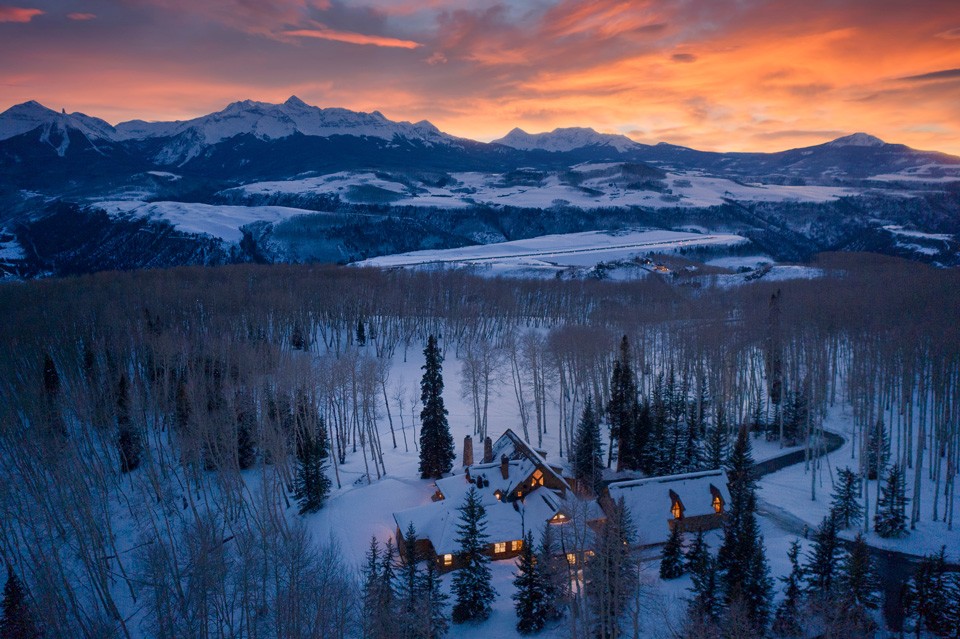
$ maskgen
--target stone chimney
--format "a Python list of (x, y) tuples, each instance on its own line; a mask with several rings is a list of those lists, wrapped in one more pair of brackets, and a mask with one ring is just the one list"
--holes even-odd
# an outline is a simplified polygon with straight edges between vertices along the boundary
[(474, 452), (472, 438), (469, 434), (464, 438), (463, 453), (463, 467), (468, 467), (473, 465), (474, 461)]
[(489, 436), (484, 439), (484, 450), (483, 463), (489, 463), (493, 461), (492, 440)]
[(509, 478), (509, 460), (506, 455), (501, 455), (500, 466), (502, 476), (505, 480)]

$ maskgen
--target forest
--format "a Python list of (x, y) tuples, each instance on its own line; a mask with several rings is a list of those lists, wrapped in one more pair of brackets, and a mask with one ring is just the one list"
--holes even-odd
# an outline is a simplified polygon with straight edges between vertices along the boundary
[[(826, 501), (846, 485), (847, 520), (826, 519), (814, 535), (814, 553), (832, 542), (826, 562), (837, 565), (842, 554), (829, 525), (893, 539), (928, 538), (955, 530), (960, 432), (960, 273), (873, 254), (826, 253), (813, 262), (827, 274), (817, 279), (754, 283), (732, 288), (691, 288), (653, 277), (631, 282), (500, 279), (442, 270), (388, 270), (316, 265), (240, 265), (103, 273), (0, 285), (0, 557), (34, 617), (35, 637), (459, 637), (445, 617), (425, 626), (401, 621), (423, 617), (399, 595), (430, 601), (429, 618), (447, 602), (430, 570), (381, 558), (382, 546), (394, 543), (390, 512), (368, 512), (384, 521), (363, 566), (344, 551), (351, 529), (320, 536), (309, 523), (353, 486), (382, 484), (393, 477), (429, 484), (403, 459), (416, 455), (421, 415), (420, 366), (431, 335), (454, 374), (446, 374), (445, 394), (466, 408), (450, 417), (457, 447), (467, 433), (479, 441), (508, 427), (570, 468), (580, 460), (584, 423), (595, 428), (605, 478), (630, 471), (658, 476), (726, 465), (744, 533), (756, 536), (748, 441), (803, 451), (804, 499)], [(756, 564), (765, 602), (738, 609), (736, 596), (711, 594), (709, 562), (727, 563), (724, 579), (733, 579), (730, 557), (687, 548), (701, 569), (674, 625), (660, 624), (664, 637), (732, 636), (803, 636), (806, 627), (823, 636), (853, 636), (849, 619), (836, 620), (828, 610), (840, 601), (800, 595), (801, 583), (840, 598), (841, 589), (797, 572), (776, 580)], [(628, 573), (650, 557), (628, 549), (629, 523), (619, 519), (596, 533), (595, 559), (582, 570), (560, 570), (553, 608), (539, 613), (556, 637), (648, 636), (640, 625), (656, 583)], [(931, 620), (930, 580), (916, 578), (907, 604), (905, 628), (934, 636), (960, 636), (960, 621)], [(825, 420), (841, 405), (852, 415), (846, 470), (825, 463)], [(939, 607), (960, 606), (960, 582), (948, 574), (959, 559), (955, 547), (936, 558), (937, 543), (923, 549), (925, 569), (958, 599)], [(863, 599), (873, 621), (855, 626), (866, 637), (884, 626), (874, 600)], [(371, 584), (403, 582), (388, 605)], [(858, 535), (844, 562), (865, 561)], [(386, 605), (398, 607), (394, 620), (372, 613)], [(784, 601), (792, 601), (793, 626), (782, 621)], [(521, 554), (521, 574), (539, 560)], [(624, 436), (638, 431), (643, 420), (643, 444)], [(635, 406), (623, 418), (624, 390)], [(417, 374), (402, 384), (400, 370)]]

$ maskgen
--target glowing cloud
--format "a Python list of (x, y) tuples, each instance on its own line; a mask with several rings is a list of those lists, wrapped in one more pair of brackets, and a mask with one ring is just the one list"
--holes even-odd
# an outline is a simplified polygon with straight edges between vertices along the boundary
[(389, 47), (409, 49), (413, 49), (423, 46), (419, 43), (412, 41), (380, 36), (340, 31), (324, 28), (313, 28), (284, 31), (281, 35), (293, 37), (320, 39), (359, 45), (369, 45), (383, 47)]
[(38, 9), (7, 6), (0, 5), (0, 23), (25, 23), (30, 22), (33, 18), (46, 13)]

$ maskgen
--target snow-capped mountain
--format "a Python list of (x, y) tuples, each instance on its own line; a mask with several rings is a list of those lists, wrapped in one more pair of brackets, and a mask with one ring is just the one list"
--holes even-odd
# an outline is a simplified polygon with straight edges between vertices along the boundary
[(281, 105), (247, 100), (232, 103), (221, 111), (187, 121), (149, 123), (137, 120), (117, 125), (117, 140), (142, 140), (172, 138), (155, 156), (161, 164), (183, 163), (196, 157), (209, 147), (240, 135), (251, 135), (260, 140), (279, 140), (298, 134), (305, 136), (327, 138), (335, 136), (369, 137), (389, 141), (399, 138), (418, 141), (426, 145), (453, 143), (457, 139), (444, 134), (426, 120), (416, 123), (390, 121), (379, 112), (365, 113), (338, 108), (322, 108), (311, 106), (294, 96)]
[(57, 112), (42, 105), (35, 101), (30, 101), (13, 107), (0, 114), (0, 141), (36, 131), (40, 142), (53, 148), (61, 158), (66, 154), (71, 142), (71, 133), (78, 133), (95, 147), (98, 141), (115, 139), (116, 133), (114, 127), (102, 120), (79, 113), (68, 114), (64, 112)]
[(861, 132), (839, 138), (825, 144), (825, 146), (834, 148), (839, 147), (881, 147), (886, 145), (886, 142), (874, 136)]
[(609, 134), (601, 134), (591, 128), (573, 127), (569, 128), (558, 128), (550, 132), (531, 134), (519, 128), (515, 128), (502, 138), (492, 141), (494, 143), (525, 151), (539, 150), (553, 152), (567, 152), (588, 147), (608, 147), (622, 153), (637, 150), (643, 146), (623, 135)]

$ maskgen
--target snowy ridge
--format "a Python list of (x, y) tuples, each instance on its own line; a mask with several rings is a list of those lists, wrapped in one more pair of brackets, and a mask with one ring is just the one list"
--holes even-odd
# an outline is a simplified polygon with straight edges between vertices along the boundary
[(59, 156), (63, 157), (70, 145), (70, 132), (77, 132), (86, 138), (95, 149), (97, 141), (114, 139), (116, 132), (113, 126), (102, 120), (79, 113), (67, 114), (54, 111), (34, 101), (30, 101), (12, 107), (0, 115), (0, 141), (37, 130), (39, 130), (39, 141), (54, 148)]
[(861, 132), (842, 137), (827, 143), (823, 146), (834, 148), (843, 147), (881, 147), (886, 145), (886, 142), (874, 136)]
[(519, 128), (515, 128), (502, 138), (492, 142), (520, 150), (541, 150), (553, 152), (565, 152), (592, 146), (607, 146), (621, 153), (635, 149), (641, 145), (623, 135), (607, 134), (601, 134), (591, 128), (572, 127), (574, 128), (558, 128), (551, 132), (532, 134), (526, 132)]

